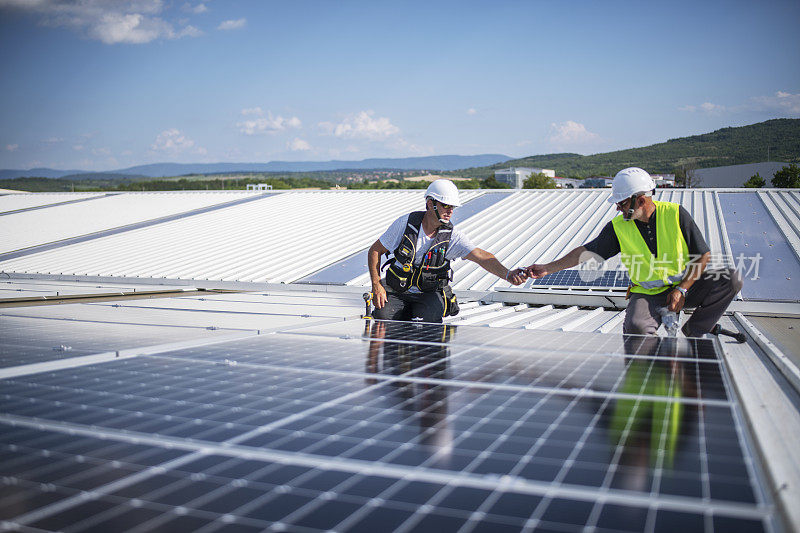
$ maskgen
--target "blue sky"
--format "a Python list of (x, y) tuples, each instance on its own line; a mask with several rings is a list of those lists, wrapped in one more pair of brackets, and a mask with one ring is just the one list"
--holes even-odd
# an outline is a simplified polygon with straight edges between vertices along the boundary
[(0, 168), (114, 169), (155, 162), (237, 162), (296, 161), (452, 154), (502, 153), (513, 157), (567, 151), (588, 154), (651, 144), (673, 138), (780, 117), (800, 118), (800, 1), (751, 2), (477, 1), (389, 1), (85, 0), (0, 0)]

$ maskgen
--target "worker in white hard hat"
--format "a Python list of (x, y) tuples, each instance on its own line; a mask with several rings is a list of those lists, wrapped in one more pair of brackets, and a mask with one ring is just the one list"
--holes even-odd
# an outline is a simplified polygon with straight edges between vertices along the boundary
[(710, 248), (689, 213), (680, 204), (652, 200), (655, 184), (650, 175), (642, 168), (630, 167), (617, 172), (612, 184), (612, 194), (608, 201), (615, 204), (620, 214), (607, 223), (595, 239), (574, 249), (564, 256), (548, 264), (533, 264), (525, 269), (531, 278), (540, 278), (548, 274), (572, 267), (589, 260), (606, 260), (618, 254), (630, 277), (629, 298), (623, 330), (627, 334), (655, 334), (662, 322), (661, 309), (678, 312), (685, 307), (697, 308), (681, 329), (687, 337), (698, 337), (710, 332), (742, 286), (741, 276), (733, 269), (707, 271), (706, 267), (710, 259)]
[[(471, 260), (489, 272), (515, 285), (523, 283), (527, 277), (522, 269), (509, 270), (491, 253), (476, 247), (465, 235), (450, 222), (454, 209), (461, 205), (457, 186), (447, 179), (438, 179), (431, 183), (425, 192), (425, 210), (401, 216), (373, 243), (368, 252), (368, 270), (371, 278), (375, 318), (389, 320), (411, 320), (429, 322), (441, 322), (443, 317), (458, 313), (457, 302), (450, 286), (450, 261), (458, 258)], [(385, 278), (381, 280), (380, 261), (383, 254), (392, 255), (384, 265), (388, 267)]]

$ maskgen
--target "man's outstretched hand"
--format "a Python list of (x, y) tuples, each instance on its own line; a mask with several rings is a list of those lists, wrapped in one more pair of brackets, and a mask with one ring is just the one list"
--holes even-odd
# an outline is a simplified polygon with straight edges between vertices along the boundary
[(519, 268), (512, 270), (508, 271), (506, 278), (511, 284), (516, 286), (520, 285), (525, 282), (528, 276), (523, 268)]
[(545, 267), (545, 265), (537, 264), (532, 264), (524, 269), (527, 276), (533, 279), (538, 279), (550, 273)]

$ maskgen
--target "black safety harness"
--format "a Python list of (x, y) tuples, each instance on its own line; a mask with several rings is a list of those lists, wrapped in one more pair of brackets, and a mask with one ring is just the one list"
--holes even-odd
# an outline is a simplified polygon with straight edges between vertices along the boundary
[(406, 229), (399, 245), (393, 252), (393, 256), (383, 264), (382, 269), (388, 265), (386, 276), (386, 283), (396, 292), (404, 292), (414, 286), (422, 292), (431, 292), (441, 290), (449, 285), (450, 277), (450, 261), (446, 259), (446, 255), (454, 226), (448, 222), (439, 227), (431, 245), (422, 262), (419, 266), (415, 266), (413, 262), (416, 252), (416, 244), (425, 211), (417, 211), (409, 214)]

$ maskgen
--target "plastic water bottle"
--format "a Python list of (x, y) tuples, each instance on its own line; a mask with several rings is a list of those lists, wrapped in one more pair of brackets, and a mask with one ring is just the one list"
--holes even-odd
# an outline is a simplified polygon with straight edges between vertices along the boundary
[(662, 323), (668, 335), (672, 337), (677, 337), (677, 335), (679, 324), (679, 318), (677, 313), (668, 309), (668, 307), (663, 307), (659, 309), (659, 311), (662, 318)]

